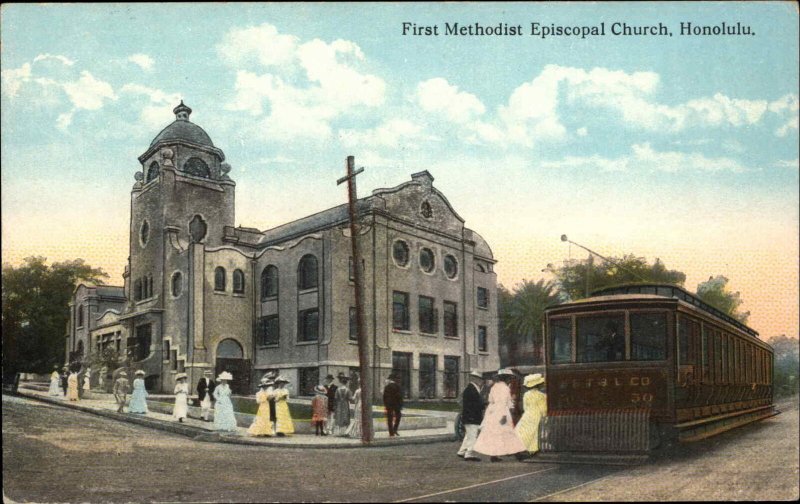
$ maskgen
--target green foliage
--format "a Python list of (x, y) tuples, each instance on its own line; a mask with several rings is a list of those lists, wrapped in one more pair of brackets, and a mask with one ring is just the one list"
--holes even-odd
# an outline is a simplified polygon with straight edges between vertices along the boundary
[(538, 364), (536, 350), (542, 347), (542, 324), (546, 307), (559, 303), (559, 297), (556, 291), (556, 285), (552, 282), (524, 280), (511, 292), (499, 285), (498, 291), (501, 345), (505, 346), (507, 358), (503, 365), (511, 365)]
[(65, 363), (65, 337), (69, 314), (68, 302), (78, 281), (86, 281), (100, 284), (108, 275), (101, 269), (93, 268), (80, 259), (47, 265), (45, 257), (28, 257), (17, 267), (3, 263), (2, 274), (2, 321), (3, 365), (4, 371), (36, 372), (43, 373), (52, 371), (54, 365)]
[(106, 347), (100, 352), (91, 352), (83, 364), (85, 364), (99, 371), (103, 368), (106, 368), (108, 372), (112, 372), (120, 367), (127, 366), (128, 362), (125, 352), (118, 351), (113, 347)]
[(587, 297), (587, 293), (603, 288), (624, 284), (641, 283), (654, 283), (674, 285), (682, 287), (686, 279), (686, 275), (682, 272), (675, 270), (670, 270), (657, 258), (652, 265), (645, 258), (629, 254), (619, 258), (611, 256), (610, 261), (596, 262), (591, 255), (586, 261), (574, 261), (558, 268), (550, 267), (549, 270), (555, 275), (559, 289), (565, 300), (577, 300)]
[(773, 347), (774, 353), (774, 392), (776, 396), (784, 396), (796, 394), (800, 391), (800, 347), (798, 339), (790, 338), (785, 335), (781, 335), (769, 338), (766, 342)]
[(743, 302), (740, 298), (740, 292), (730, 292), (727, 287), (729, 279), (721, 275), (714, 277), (709, 277), (708, 281), (700, 283), (697, 287), (697, 296), (703, 301), (741, 322), (746, 324), (751, 312), (740, 312), (738, 309)]

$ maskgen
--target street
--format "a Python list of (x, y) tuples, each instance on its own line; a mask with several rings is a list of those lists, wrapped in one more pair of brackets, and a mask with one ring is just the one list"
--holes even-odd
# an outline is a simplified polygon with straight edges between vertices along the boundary
[[(687, 469), (682, 473), (674, 468), (676, 460), (658, 459), (642, 467), (521, 463), (509, 458), (499, 463), (467, 463), (456, 457), (457, 443), (449, 442), (361, 449), (294, 449), (197, 442), (191, 439), (27, 399), (3, 395), (3, 485), (6, 499), (13, 501), (58, 502), (135, 502), (416, 501), (616, 500), (644, 500), (671, 499), (662, 489), (666, 486), (677, 490), (682, 499), (753, 499), (749, 493), (724, 493), (741, 487), (754, 486), (762, 499), (796, 496), (796, 463), (776, 478), (795, 478), (785, 483), (783, 493), (767, 494), (763, 489), (776, 483), (756, 482), (726, 466), (724, 476), (735, 477), (737, 484), (726, 486), (715, 480), (714, 465), (702, 458), (706, 452), (734, 450), (739, 437), (731, 435), (683, 447), (676, 465)], [(796, 425), (797, 409), (782, 414), (785, 423), (767, 421), (740, 430), (741, 439), (766, 439)], [(789, 457), (775, 455), (778, 461), (797, 459), (796, 433), (794, 439), (779, 438)], [(761, 449), (750, 443), (744, 465), (754, 466)], [(715, 495), (704, 493), (704, 482), (721, 486)], [(752, 467), (755, 478), (766, 478), (762, 468)]]

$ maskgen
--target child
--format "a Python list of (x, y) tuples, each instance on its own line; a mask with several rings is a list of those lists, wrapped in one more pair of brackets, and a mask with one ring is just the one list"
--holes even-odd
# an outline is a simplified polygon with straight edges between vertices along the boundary
[(327, 391), (325, 387), (321, 385), (317, 385), (314, 390), (316, 395), (312, 400), (312, 421), (315, 426), (316, 434), (318, 436), (326, 436), (325, 425), (327, 419), (328, 405)]
[(272, 381), (263, 377), (259, 385), (260, 389), (256, 394), (256, 401), (258, 404), (258, 410), (253, 422), (247, 432), (252, 436), (270, 436), (273, 434), (272, 421), (270, 414), (269, 401), (267, 389), (273, 385)]

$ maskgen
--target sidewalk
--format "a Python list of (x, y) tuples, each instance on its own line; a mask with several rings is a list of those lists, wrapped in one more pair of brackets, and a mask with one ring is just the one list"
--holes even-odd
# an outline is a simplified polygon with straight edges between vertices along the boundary
[[(19, 385), (18, 393), (22, 396), (117, 420), (166, 431), (189, 437), (197, 441), (216, 442), (276, 447), (309, 448), (353, 448), (454, 441), (453, 421), (447, 421), (445, 427), (424, 429), (406, 430), (400, 429), (399, 437), (389, 438), (387, 431), (377, 431), (371, 444), (365, 447), (359, 439), (355, 439), (335, 436), (318, 436), (301, 433), (285, 437), (252, 437), (248, 435), (246, 427), (239, 426), (236, 432), (219, 433), (213, 430), (213, 422), (205, 422), (197, 418), (187, 418), (182, 423), (175, 420), (166, 410), (171, 411), (171, 404), (148, 401), (150, 412), (146, 415), (119, 413), (112, 394), (92, 391), (89, 397), (76, 401), (68, 401), (64, 396), (54, 397), (48, 396), (47, 387), (37, 383), (24, 382)], [(253, 415), (238, 414), (240, 426), (245, 421)], [(428, 411), (414, 410), (414, 414), (424, 414)], [(382, 420), (374, 419), (376, 424)]]

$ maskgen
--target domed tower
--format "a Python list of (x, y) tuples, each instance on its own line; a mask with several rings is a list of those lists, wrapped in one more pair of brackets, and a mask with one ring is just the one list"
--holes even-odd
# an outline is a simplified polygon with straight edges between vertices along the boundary
[(150, 386), (159, 390), (165, 382), (160, 379), (186, 364), (189, 315), (192, 249), (222, 246), (224, 226), (233, 226), (235, 184), (228, 176), (231, 167), (226, 163), (223, 151), (216, 147), (203, 129), (189, 120), (192, 110), (182, 102), (174, 109), (175, 119), (154, 138), (149, 147), (138, 159), (141, 164), (141, 171), (136, 171), (131, 197), (130, 248), (129, 264), (126, 270), (126, 292), (128, 303), (124, 317), (131, 336), (127, 346), (136, 367), (145, 370), (150, 378)]

